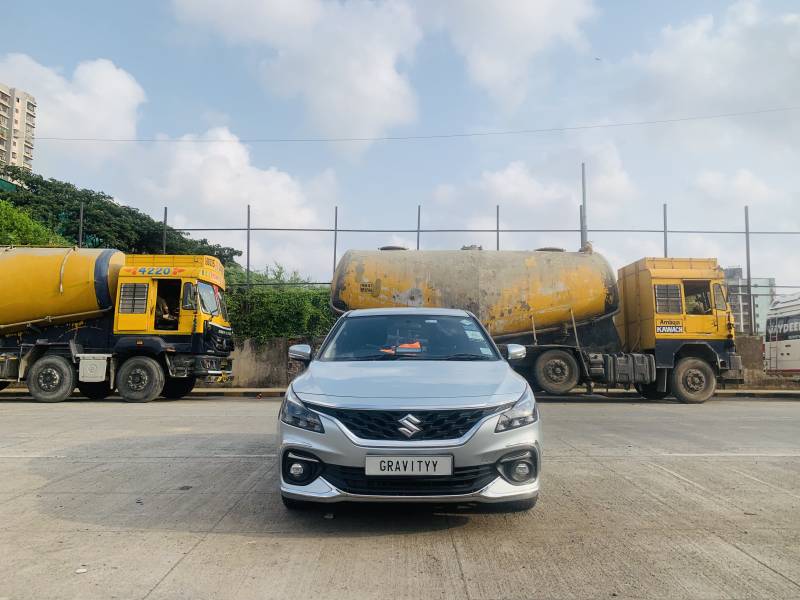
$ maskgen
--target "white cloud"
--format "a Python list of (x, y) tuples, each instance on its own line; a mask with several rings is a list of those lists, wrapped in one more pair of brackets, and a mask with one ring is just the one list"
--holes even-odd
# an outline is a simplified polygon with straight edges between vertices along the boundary
[(772, 188), (764, 181), (747, 169), (739, 169), (732, 175), (727, 175), (719, 171), (706, 170), (699, 173), (696, 178), (694, 184), (695, 189), (711, 204), (716, 204), (723, 202), (728, 206), (740, 207), (746, 205), (767, 205), (784, 202), (784, 197), (782, 192)]
[[(336, 196), (336, 177), (332, 171), (325, 171), (316, 178), (304, 182), (274, 167), (261, 168), (253, 164), (249, 151), (227, 127), (210, 129), (201, 135), (185, 135), (180, 143), (164, 143), (154, 151), (141, 149), (141, 180), (133, 184), (143, 202), (137, 205), (156, 215), (163, 205), (169, 207), (170, 223), (176, 227), (245, 227), (247, 206), (251, 206), (251, 227), (313, 227), (328, 226), (327, 214)], [(261, 232), (253, 231), (251, 237), (251, 267), (261, 269), (274, 262), (317, 277), (326, 276), (330, 267), (330, 248), (323, 234)], [(245, 248), (246, 232), (199, 232), (192, 235), (205, 237), (241, 249)], [(213, 140), (221, 143), (189, 143), (194, 140), (207, 141)], [(245, 256), (239, 260), (244, 265)]]
[(574, 192), (571, 186), (567, 186), (560, 182), (542, 182), (523, 161), (513, 161), (506, 167), (496, 171), (487, 171), (482, 174), (478, 188), (482, 195), (489, 201), (516, 210), (533, 210), (540, 209), (549, 204), (574, 200)]
[[(581, 201), (580, 172), (576, 157), (584, 157), (587, 162), (590, 216), (590, 226), (600, 227), (626, 220), (630, 207), (639, 199), (639, 193), (624, 166), (618, 150), (612, 142), (575, 147), (527, 160), (515, 160), (498, 168), (484, 171), (475, 179), (461, 184), (443, 183), (436, 186), (431, 193), (431, 202), (423, 207), (424, 220), (429, 227), (481, 229), (492, 230), (496, 227), (495, 206), (500, 205), (500, 223), (502, 229), (578, 229), (578, 207)], [(501, 246), (506, 249), (529, 249), (546, 246), (555, 246), (576, 249), (579, 245), (578, 233), (501, 233)], [(446, 236), (425, 236), (425, 247), (458, 247), (465, 244), (477, 243), (486, 248), (495, 248), (495, 233), (475, 233)]]
[(584, 42), (580, 27), (594, 12), (592, 0), (539, 0), (535, 2), (524, 2), (517, 0), (446, 0), (433, 5), (418, 2), (420, 13), (427, 12), (433, 23), (447, 31), (457, 51), (464, 57), (470, 78), (503, 107), (512, 110), (519, 106), (530, 91), (534, 60), (555, 46), (562, 43), (580, 47)]
[[(800, 14), (778, 14), (765, 12), (759, 2), (746, 0), (732, 5), (719, 22), (709, 15), (699, 17), (681, 26), (668, 26), (663, 29), (657, 46), (649, 52), (634, 55), (630, 62), (637, 72), (636, 87), (630, 90), (633, 102), (651, 115), (670, 116), (723, 113), (790, 106), (800, 97)], [(791, 124), (798, 121), (788, 113), (777, 113), (772, 115), (750, 116), (707, 123), (704, 129), (712, 135), (705, 135), (696, 128), (691, 130), (698, 139), (723, 137), (722, 142), (741, 143), (733, 134), (740, 129), (768, 135), (768, 141), (774, 146), (781, 137), (793, 146), (799, 129)]]
[[(183, 135), (178, 142), (166, 140), (160, 143), (94, 144), (40, 141), (35, 144), (34, 170), (48, 177), (56, 177), (95, 189), (103, 187), (121, 201), (160, 219), (164, 205), (169, 208), (169, 224), (178, 227), (245, 227), (247, 204), (251, 205), (252, 227), (291, 227), (328, 226), (328, 216), (337, 200), (338, 186), (335, 173), (329, 169), (304, 182), (275, 167), (262, 168), (254, 164), (249, 151), (227, 127), (215, 127), (202, 134)], [(0, 78), (37, 96), (37, 137), (65, 137), (136, 138), (137, 111), (146, 95), (132, 75), (104, 59), (81, 62), (70, 79), (24, 55), (13, 54), (0, 59)], [(259, 270), (274, 262), (316, 277), (329, 277), (331, 247), (323, 234), (252, 232), (251, 265)], [(244, 250), (245, 232), (197, 232), (193, 235)]]
[[(0, 80), (22, 89), (35, 96), (38, 104), (36, 130), (36, 137), (119, 138), (135, 138), (139, 108), (146, 98), (144, 91), (132, 75), (109, 60), (102, 59), (80, 62), (70, 78), (51, 68), (44, 66), (26, 54), (6, 54), (0, 61)], [(43, 140), (35, 144), (34, 163), (36, 170), (46, 172), (57, 168), (59, 173), (66, 173), (63, 163), (100, 165), (125, 149), (115, 144), (69, 143)]]
[(219, 0), (173, 0), (175, 11), (182, 21), (211, 28), (232, 42), (263, 46), (268, 57), (264, 59), (263, 74), (266, 86), (278, 95), (302, 100), (313, 124), (323, 135), (334, 137), (371, 137), (383, 135), (390, 129), (412, 122), (416, 116), (416, 97), (406, 76), (401, 69), (401, 63), (410, 60), (421, 35), (411, 8), (400, 0), (377, 3), (362, 1), (344, 2), (324, 2), (320, 0), (283, 1), (241, 0), (226, 2)]

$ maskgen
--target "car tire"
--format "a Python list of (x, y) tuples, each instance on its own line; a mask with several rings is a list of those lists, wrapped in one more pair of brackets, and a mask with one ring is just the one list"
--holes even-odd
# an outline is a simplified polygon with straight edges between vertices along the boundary
[(554, 395), (566, 394), (577, 385), (579, 378), (579, 367), (574, 355), (570, 352), (554, 349), (542, 353), (536, 360), (534, 367), (534, 377), (539, 387), (549, 394)]
[(107, 398), (112, 392), (112, 391), (108, 382), (78, 382), (78, 389), (81, 395), (91, 400), (102, 400)]
[(161, 365), (153, 358), (146, 356), (135, 356), (125, 361), (119, 369), (116, 380), (119, 393), (126, 402), (148, 402), (158, 397), (161, 393), (165, 384), (165, 376)]
[(636, 391), (644, 398), (650, 400), (660, 400), (666, 398), (670, 394), (669, 390), (663, 392), (658, 390), (655, 382), (647, 384), (635, 384)]
[(687, 357), (679, 360), (672, 372), (670, 386), (673, 394), (680, 402), (694, 404), (702, 403), (714, 395), (716, 388), (716, 374), (710, 365), (702, 359)]
[(509, 502), (505, 505), (509, 512), (524, 512), (533, 509), (537, 503), (538, 498), (531, 498), (529, 499), (514, 501)]
[(32, 397), (38, 402), (60, 402), (68, 398), (72, 393), (75, 387), (75, 369), (71, 362), (65, 357), (58, 355), (44, 355), (35, 362), (26, 376), (28, 387)]
[(306, 501), (298, 500), (281, 494), (281, 499), (286, 509), (294, 511), (299, 510), (306, 510), (313, 507), (313, 503)]
[(161, 394), (164, 397), (168, 399), (178, 399), (182, 398), (191, 392), (197, 382), (195, 376), (185, 377), (186, 378), (167, 377)]

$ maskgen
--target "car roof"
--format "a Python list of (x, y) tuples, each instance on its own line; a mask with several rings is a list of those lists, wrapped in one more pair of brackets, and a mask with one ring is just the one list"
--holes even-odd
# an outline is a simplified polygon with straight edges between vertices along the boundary
[(423, 315), (453, 316), (464, 317), (470, 316), (469, 312), (459, 309), (437, 308), (396, 307), (398, 308), (385, 308), (359, 309), (353, 310), (347, 313), (348, 318), (368, 316), (410, 315), (416, 314)]

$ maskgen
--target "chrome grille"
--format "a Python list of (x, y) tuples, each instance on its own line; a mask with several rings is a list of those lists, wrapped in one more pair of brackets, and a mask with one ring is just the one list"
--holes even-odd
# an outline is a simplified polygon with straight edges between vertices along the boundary
[[(509, 408), (512, 404), (486, 408), (446, 410), (380, 410), (332, 408), (306, 403), (309, 408), (337, 419), (357, 437), (368, 440), (390, 440), (413, 441), (447, 440), (460, 438), (485, 417)], [(410, 414), (418, 420), (416, 426), (420, 430), (410, 437), (401, 431), (401, 421)]]

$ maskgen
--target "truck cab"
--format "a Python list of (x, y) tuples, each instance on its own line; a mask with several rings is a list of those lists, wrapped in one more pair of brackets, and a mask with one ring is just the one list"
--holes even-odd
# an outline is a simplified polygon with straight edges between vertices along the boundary
[(687, 402), (702, 402), (713, 394), (717, 382), (742, 382), (741, 357), (736, 354), (733, 317), (727, 301), (723, 272), (715, 259), (671, 258), (644, 258), (619, 270), (618, 277), (622, 308), (615, 319), (624, 352), (652, 354), (655, 360), (656, 381), (636, 387), (646, 397), (663, 397), (670, 393)]
[(209, 256), (157, 255), (129, 255), (119, 273), (113, 324), (114, 354), (120, 358), (145, 352), (162, 358), (167, 371), (166, 387), (179, 386), (182, 379), (184, 387), (191, 388), (198, 377), (208, 380), (228, 378), (232, 365), (229, 355), (233, 348), (232, 332), (225, 303), (225, 283), (223, 266), (217, 258)]

